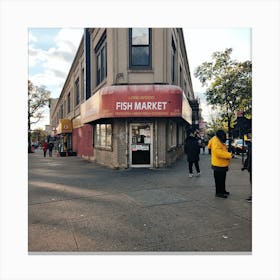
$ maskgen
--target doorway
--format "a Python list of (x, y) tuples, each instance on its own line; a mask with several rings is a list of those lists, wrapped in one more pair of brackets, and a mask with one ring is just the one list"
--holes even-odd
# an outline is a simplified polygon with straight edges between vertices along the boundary
[(152, 160), (153, 150), (153, 128), (152, 124), (143, 123), (139, 124), (133, 124), (130, 124), (130, 137), (129, 146), (130, 166), (133, 167), (152, 167), (152, 166), (153, 158)]

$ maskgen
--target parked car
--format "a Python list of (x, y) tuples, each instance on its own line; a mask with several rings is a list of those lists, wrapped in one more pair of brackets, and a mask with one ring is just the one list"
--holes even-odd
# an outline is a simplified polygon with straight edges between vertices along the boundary
[(227, 147), (228, 150), (229, 148), (229, 140), (231, 142), (231, 146), (232, 146), (233, 140), (231, 139), (232, 140), (228, 139), (227, 139), (225, 143)]
[(241, 139), (235, 139), (231, 145), (232, 149), (232, 152), (235, 154), (246, 153), (248, 148), (247, 144)]
[(228, 149), (229, 145), (229, 139), (227, 139), (225, 143)]

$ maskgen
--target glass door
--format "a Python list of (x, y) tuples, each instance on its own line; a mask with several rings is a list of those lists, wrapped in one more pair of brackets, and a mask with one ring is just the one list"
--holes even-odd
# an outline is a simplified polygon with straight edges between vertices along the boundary
[(152, 165), (152, 124), (130, 124), (130, 165), (133, 167), (151, 167)]

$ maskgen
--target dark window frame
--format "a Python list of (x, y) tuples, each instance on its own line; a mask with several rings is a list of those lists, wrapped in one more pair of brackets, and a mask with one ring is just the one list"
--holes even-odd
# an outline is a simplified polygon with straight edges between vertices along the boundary
[(71, 111), (71, 92), (69, 92), (67, 96), (67, 113), (69, 114)]
[(61, 103), (60, 106), (60, 119), (63, 119), (64, 117), (64, 112), (63, 103)]
[[(149, 37), (149, 41), (148, 44), (144, 44), (134, 45), (132, 43), (132, 29), (134, 28), (129, 28), (129, 69), (136, 70), (151, 70), (152, 68), (152, 30), (151, 28), (147, 28), (149, 32), (148, 39)], [(149, 56), (148, 61), (149, 61), (147, 65), (133, 65), (132, 62), (132, 48), (142, 48), (144, 47), (148, 47), (149, 49)]]
[(80, 96), (79, 81), (79, 76), (75, 81), (75, 106), (78, 106), (80, 103)]
[(97, 86), (103, 82), (107, 77), (107, 49), (106, 34), (106, 30), (102, 35), (94, 50), (96, 58), (96, 86)]
[(176, 68), (175, 70), (176, 66), (176, 47), (173, 39), (172, 37), (171, 52), (171, 80), (172, 84), (175, 84), (176, 82)]
[(81, 100), (82, 102), (85, 98), (85, 73), (84, 68), (82, 68), (81, 73)]

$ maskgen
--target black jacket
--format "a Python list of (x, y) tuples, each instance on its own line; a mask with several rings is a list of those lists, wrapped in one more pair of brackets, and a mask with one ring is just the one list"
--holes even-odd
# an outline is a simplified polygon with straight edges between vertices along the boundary
[(252, 145), (250, 141), (247, 145), (248, 145), (247, 157), (244, 163), (244, 165), (242, 169), (243, 170), (247, 169), (249, 173), (250, 172), (252, 171)]
[(195, 137), (191, 136), (190, 136), (186, 139), (185, 144), (185, 152), (187, 155), (188, 162), (189, 161), (199, 161), (200, 147), (198, 141)]

